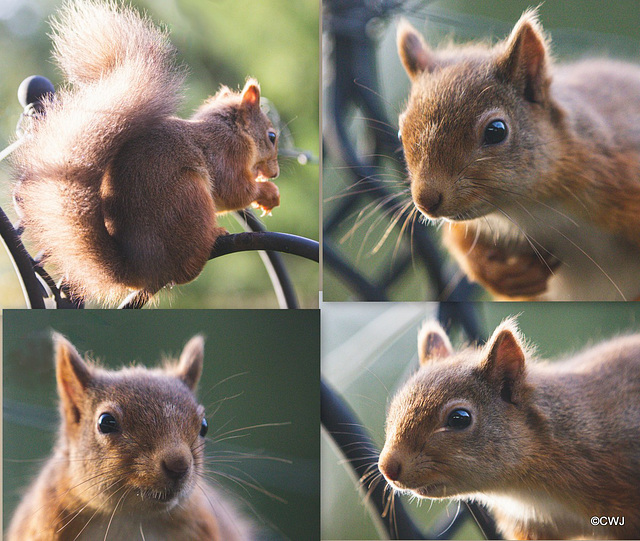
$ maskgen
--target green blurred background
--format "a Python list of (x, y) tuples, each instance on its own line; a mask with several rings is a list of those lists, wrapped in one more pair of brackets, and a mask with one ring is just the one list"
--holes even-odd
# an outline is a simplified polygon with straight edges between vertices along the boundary
[(3, 315), (3, 409), (3, 504), (5, 529), (21, 494), (49, 454), (59, 425), (53, 356), (50, 334), (52, 328), (67, 336), (82, 354), (88, 352), (109, 367), (117, 367), (135, 361), (145, 365), (156, 365), (164, 355), (179, 355), (185, 343), (196, 333), (204, 333), (206, 338), (204, 370), (197, 395), (208, 412), (209, 438), (214, 437), (217, 430), (227, 431), (269, 423), (284, 424), (237, 431), (240, 438), (228, 439), (207, 447), (210, 454), (222, 450), (274, 458), (278, 460), (244, 458), (238, 455), (238, 463), (216, 465), (219, 471), (259, 485), (286, 503), (271, 498), (254, 489), (225, 481), (224, 485), (238, 500), (245, 513), (264, 533), (260, 539), (318, 540), (319, 536), (319, 311), (242, 310), (133, 311), (44, 311), (4, 310)]
[[(396, 391), (419, 366), (416, 348), (418, 330), (424, 320), (436, 318), (437, 303), (329, 303), (322, 306), (322, 375), (331, 386), (343, 395), (380, 448), (384, 442), (384, 422), (388, 403)], [(490, 303), (473, 303), (485, 337), (489, 336), (504, 317), (516, 315), (525, 337), (536, 346), (539, 357), (552, 359), (567, 355), (621, 333), (640, 332), (640, 305), (636, 303)], [(321, 534), (323, 539), (381, 539), (363, 501), (364, 492), (358, 489), (358, 483), (327, 434), (323, 432), (321, 444)], [(453, 519), (458, 508), (458, 502), (448, 504), (427, 500), (412, 500), (402, 496), (403, 502), (424, 532), (443, 514)], [(456, 535), (456, 539), (481, 539), (481, 533), (470, 520)], [(455, 348), (464, 342), (459, 329), (454, 328), (450, 334)]]
[[(294, 159), (280, 158), (281, 174), (277, 181), (281, 194), (281, 206), (263, 220), (269, 230), (295, 234), (318, 240), (319, 204), (318, 198), (319, 168), (316, 162), (319, 151), (319, 68), (319, 1), (245, 0), (133, 0), (133, 5), (147, 12), (156, 23), (163, 23), (170, 29), (172, 41), (178, 49), (179, 59), (189, 67), (187, 96), (179, 115), (187, 116), (207, 97), (215, 93), (221, 84), (240, 89), (247, 76), (257, 77), (264, 95), (274, 104), (291, 135), (295, 146), (312, 154), (314, 162), (302, 166)], [(16, 95), (20, 82), (29, 75), (38, 74), (48, 77), (56, 86), (63, 82), (51, 59), (48, 19), (61, 4), (61, 0), (3, 0), (0, 4), (0, 73), (0, 148), (4, 148), (12, 139), (21, 110)], [(277, 307), (276, 298), (258, 254), (254, 252), (229, 255), (208, 263), (202, 275), (194, 282), (161, 295), (160, 307), (183, 308), (219, 307)], [(303, 307), (318, 307), (318, 265), (293, 256), (284, 256)], [(18, 282), (3, 249), (0, 254), (0, 307), (15, 308), (24, 306)], [(6, 161), (0, 164), (0, 204), (11, 218), (15, 217), (11, 202), (10, 169)], [(242, 230), (231, 215), (220, 218), (220, 225), (234, 232)], [(282, 137), (280, 147), (288, 146)]]
[[(367, 27), (377, 44), (380, 92), (390, 126), (376, 125), (369, 126), (370, 130), (388, 130), (394, 137), (398, 130), (398, 116), (403, 111), (409, 90), (409, 80), (398, 59), (395, 40), (396, 25), (400, 15), (408, 19), (433, 47), (449, 40), (462, 43), (472, 40), (488, 40), (493, 43), (506, 37), (524, 10), (539, 5), (540, 20), (552, 39), (552, 53), (558, 62), (569, 61), (593, 55), (600, 55), (640, 62), (640, 11), (637, 0), (606, 2), (598, 0), (547, 0), (543, 2), (524, 0), (497, 1), (475, 0), (448, 0), (426, 1), (404, 1), (404, 9), (398, 14), (375, 20)], [(344, 219), (343, 224), (332, 237), (339, 245), (342, 253), (361, 273), (370, 278), (388, 270), (396, 259), (396, 249), (401, 253), (413, 250), (406, 241), (397, 246), (401, 222), (388, 236), (381, 247), (377, 246), (384, 237), (392, 218), (375, 209), (376, 192), (371, 192), (362, 205)], [(423, 263), (415, 256), (412, 267), (390, 291), (390, 299), (401, 301), (436, 300), (437, 294), (429, 280)], [(343, 163), (325, 155), (323, 166), (323, 214), (327, 217), (342, 198), (352, 192), (346, 183), (350, 178), (345, 172)], [(398, 191), (408, 187), (405, 172), (394, 155), (385, 160), (379, 176), (391, 190)], [(373, 152), (371, 138), (365, 131), (367, 124), (363, 114), (355, 110), (349, 124), (352, 136), (361, 154), (366, 157)], [(333, 272), (323, 273), (323, 300), (328, 301), (354, 300), (354, 295)], [(450, 285), (457, 283), (461, 275), (446, 255)], [(325, 63), (332, 50), (330, 46), (322, 49)], [(394, 201), (409, 201), (407, 194)], [(411, 226), (404, 233), (404, 241), (408, 239)], [(325, 67), (325, 73), (330, 75), (332, 69)], [(432, 226), (435, 237), (440, 233)], [(330, 110), (325, 102), (324, 111)]]

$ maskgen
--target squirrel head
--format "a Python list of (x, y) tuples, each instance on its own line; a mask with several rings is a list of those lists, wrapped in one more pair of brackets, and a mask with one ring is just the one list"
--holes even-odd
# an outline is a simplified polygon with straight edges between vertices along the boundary
[(253, 142), (255, 151), (254, 170), (256, 177), (275, 178), (279, 175), (279, 167), (277, 159), (278, 143), (278, 135), (267, 115), (263, 112), (260, 106), (260, 88), (258, 82), (253, 79), (248, 79), (242, 92), (241, 106), (240, 110), (245, 129)]
[(241, 92), (235, 92), (224, 86), (213, 96), (208, 99), (196, 112), (192, 119), (206, 122), (209, 115), (216, 116), (226, 111), (231, 119), (234, 129), (240, 134), (241, 140), (236, 151), (238, 155), (235, 160), (243, 164), (247, 162), (247, 151), (249, 155), (249, 167), (254, 178), (275, 178), (279, 175), (278, 152), (278, 134), (271, 121), (260, 105), (260, 85), (255, 79), (249, 78)]
[(89, 508), (108, 514), (115, 509), (151, 512), (166, 512), (188, 497), (202, 474), (204, 439), (207, 429), (203, 406), (199, 405), (194, 394), (202, 370), (204, 339), (197, 335), (187, 343), (178, 361), (156, 369), (133, 366), (116, 371), (107, 371), (83, 359), (69, 342), (59, 334), (54, 334), (57, 385), (62, 423), (58, 447), (68, 459), (69, 476), (73, 481), (72, 495)]
[(420, 332), (418, 342), (420, 369), (393, 398), (387, 415), (385, 444), (379, 459), (379, 469), (394, 488), (427, 498), (455, 497), (504, 487), (521, 463), (521, 457), (526, 456), (528, 435), (532, 429), (532, 416), (529, 412), (530, 388), (526, 380), (526, 359), (530, 354), (513, 320), (509, 319), (500, 324), (484, 347), (472, 347), (455, 353), (446, 334), (437, 323), (427, 323)]
[(549, 133), (559, 121), (561, 113), (550, 97), (550, 58), (547, 41), (534, 11), (527, 11), (522, 16), (507, 39), (491, 47), (480, 45), (451, 47), (433, 52), (410, 24), (404, 20), (398, 27), (397, 42), (400, 58), (412, 82), (411, 90), (406, 109), (400, 117), (399, 136), (402, 142), (411, 184), (412, 197), (416, 206), (425, 216), (435, 219), (464, 220), (476, 218), (495, 211), (519, 195), (530, 196), (543, 172), (552, 163), (553, 145), (549, 143)]

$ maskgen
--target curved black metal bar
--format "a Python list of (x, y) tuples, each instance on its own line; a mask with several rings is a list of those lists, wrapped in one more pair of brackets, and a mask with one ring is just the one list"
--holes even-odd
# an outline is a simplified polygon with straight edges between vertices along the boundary
[[(377, 456), (379, 452), (368, 434), (349, 407), (331, 388), (325, 381), (321, 379), (321, 423), (331, 436), (349, 462), (353, 470), (359, 478), (366, 474), (373, 468), (377, 468), (377, 462), (372, 457)], [(399, 499), (395, 499), (395, 509), (393, 513), (385, 511), (385, 493), (387, 486), (385, 482), (371, 484), (368, 502), (375, 508), (376, 514), (382, 522), (391, 539), (432, 539), (423, 534), (415, 525), (407, 513)]]
[[(279, 307), (284, 308), (297, 309), (299, 306), (294, 286), (280, 254), (272, 251), (267, 252), (259, 250), (259, 254), (268, 274), (277, 297)], [(234, 213), (239, 222), (242, 224), (245, 230), (257, 232), (267, 230), (259, 219), (248, 208)]]
[(323, 240), (323, 264), (334, 272), (358, 294), (361, 300), (368, 301), (388, 301), (385, 291), (368, 280), (354, 269), (339, 253), (328, 239)]
[(473, 304), (466, 302), (441, 302), (438, 306), (438, 319), (445, 329), (452, 323), (456, 323), (460, 325), (468, 339), (475, 342), (481, 342), (486, 338), (481, 331), (478, 319)]
[[(245, 251), (274, 251), (293, 254), (315, 262), (319, 262), (319, 246), (318, 242), (295, 235), (263, 231), (232, 234), (218, 237), (210, 255), (210, 259), (233, 253)], [(125, 309), (141, 309), (151, 297), (152, 293), (145, 291), (137, 291), (128, 296), (118, 308)], [(294, 308), (297, 306), (285, 306), (289, 308)]]
[(25, 300), (28, 307), (41, 309), (45, 308), (43, 293), (43, 289), (34, 272), (31, 259), (22, 242), (17, 234), (13, 225), (5, 213), (0, 207), (0, 235), (18, 276)]
[(299, 236), (289, 234), (263, 231), (258, 232), (249, 232), (226, 235), (218, 237), (210, 255), (210, 259), (237, 252), (257, 250), (274, 251), (296, 255), (315, 262), (319, 262), (319, 246), (318, 242)]

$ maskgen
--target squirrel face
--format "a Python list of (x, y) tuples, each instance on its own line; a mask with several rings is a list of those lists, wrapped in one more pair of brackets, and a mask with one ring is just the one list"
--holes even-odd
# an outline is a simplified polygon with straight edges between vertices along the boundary
[[(443, 498), (500, 488), (519, 465), (526, 450), (526, 436), (531, 430), (531, 419), (526, 420), (522, 413), (526, 408), (529, 390), (525, 382), (525, 351), (514, 323), (508, 319), (497, 330), (484, 348), (472, 348), (454, 354), (448, 338), (440, 326), (434, 323), (424, 325), (419, 337), (420, 369), (393, 399), (387, 416), (385, 445), (379, 459), (379, 469), (394, 488), (409, 491), (422, 498)], [(513, 433), (523, 436), (514, 439)]]
[(56, 371), (63, 423), (60, 444), (69, 456), (70, 477), (78, 481), (72, 489), (73, 495), (81, 504), (104, 513), (115, 509), (149, 513), (168, 511), (190, 496), (202, 472), (204, 439), (207, 429), (204, 408), (197, 402), (193, 393), (202, 370), (203, 338), (197, 335), (187, 344), (178, 364), (161, 369), (131, 367), (115, 372), (103, 370), (85, 362), (68, 341), (56, 335)]
[(242, 163), (247, 162), (246, 155), (250, 155), (248, 162), (252, 179), (264, 180), (271, 178), (275, 178), (279, 175), (278, 152), (278, 134), (269, 118), (262, 110), (260, 106), (260, 87), (256, 79), (248, 79), (241, 93), (234, 92), (224, 85), (214, 96), (208, 99), (196, 112), (192, 119), (197, 121), (204, 120), (226, 108), (234, 130), (238, 130), (240, 137), (238, 143), (235, 147), (230, 147), (230, 151), (235, 152), (236, 156), (231, 155), (229, 159)]
[(400, 134), (411, 183), (412, 198), (417, 207), (426, 217), (465, 220), (480, 217), (499, 209), (519, 195), (528, 196), (539, 187), (540, 174), (552, 160), (553, 146), (547, 144), (548, 134), (560, 120), (561, 113), (549, 98), (548, 54), (545, 38), (533, 12), (525, 12), (508, 39), (492, 48), (482, 46), (462, 47), (432, 52), (422, 38), (408, 22), (402, 22), (398, 29), (398, 49), (403, 64), (413, 84), (406, 109), (400, 118)]
[(276, 178), (279, 174), (279, 167), (277, 158), (278, 150), (278, 135), (269, 118), (260, 108), (260, 89), (256, 81), (248, 80), (242, 93), (242, 110), (245, 128), (250, 137), (255, 149), (254, 170), (255, 178), (261, 177), (265, 179)]

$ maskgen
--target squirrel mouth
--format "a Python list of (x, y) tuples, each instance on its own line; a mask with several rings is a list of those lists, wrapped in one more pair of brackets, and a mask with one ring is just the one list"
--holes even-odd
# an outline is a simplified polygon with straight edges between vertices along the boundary
[(425, 485), (418, 488), (411, 489), (411, 491), (420, 497), (425, 498), (440, 498), (445, 497), (444, 492), (446, 491), (446, 487), (444, 483), (435, 483), (433, 484)]
[(165, 490), (160, 491), (152, 490), (136, 490), (136, 496), (143, 500), (152, 501), (160, 503), (169, 503), (175, 500), (179, 495), (181, 491)]
[(429, 498), (433, 499), (446, 497), (446, 486), (444, 482), (440, 482), (414, 487), (410, 487), (396, 481), (387, 481), (396, 489), (405, 492), (410, 492), (421, 498)]

